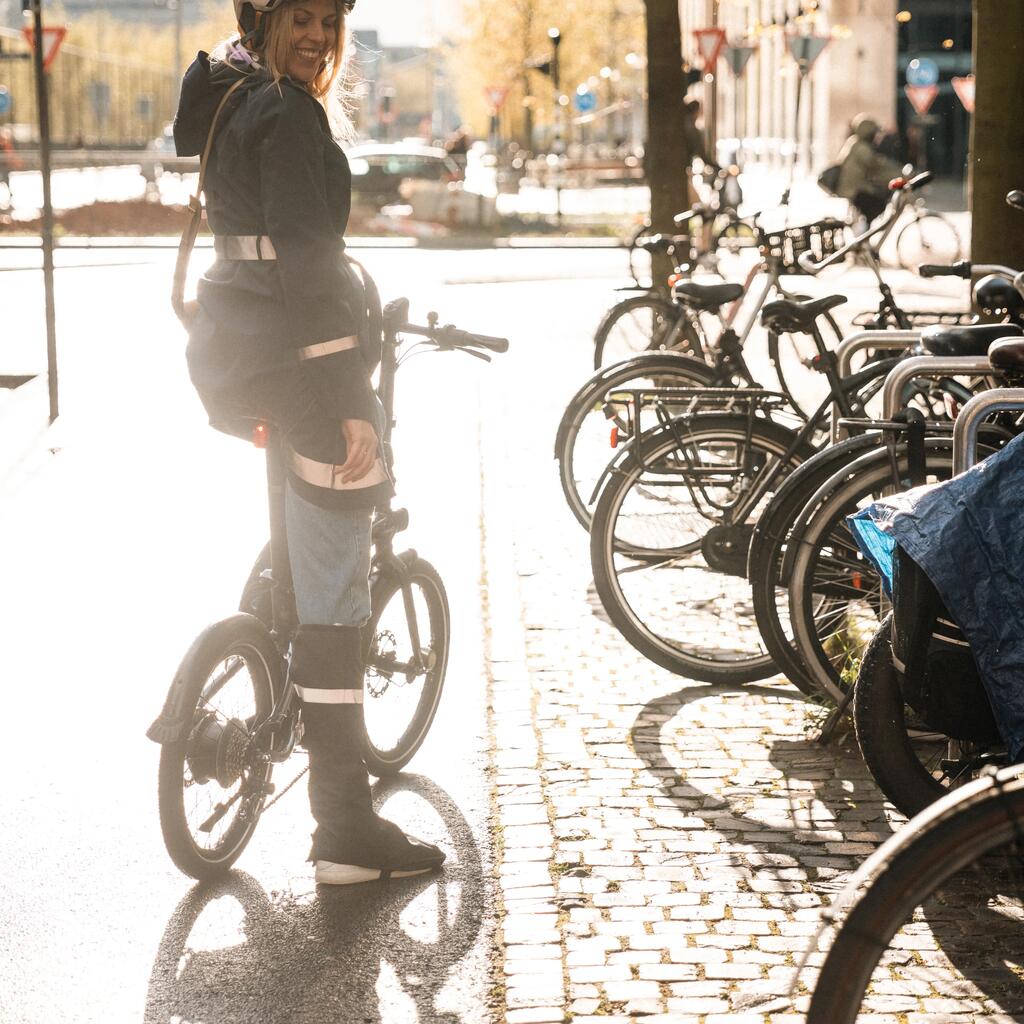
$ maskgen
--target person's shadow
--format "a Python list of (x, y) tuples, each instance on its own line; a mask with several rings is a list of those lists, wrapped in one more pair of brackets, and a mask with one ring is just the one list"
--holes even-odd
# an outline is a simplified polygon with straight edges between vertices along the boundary
[[(211, 1024), (323, 1024), (328, 1021), (376, 1024), (385, 1018), (453, 1023), (462, 1020), (455, 994), (438, 1006), (438, 997), (467, 953), (481, 960), (472, 973), (487, 976), (487, 953), (476, 945), (488, 896), (480, 858), (469, 825), (446, 792), (422, 777), (403, 776), (389, 784), (377, 783), (374, 796), (381, 800), (394, 793), (413, 793), (429, 804), (448, 830), (444, 845), (453, 851), (441, 874), (346, 887), (319, 887), (314, 897), (271, 899), (253, 877), (234, 871), (221, 883), (195, 886), (177, 907), (165, 930), (151, 973), (144, 1020), (149, 1024), (198, 1020)], [(234, 901), (234, 908), (217, 907), (218, 934), (214, 943), (205, 941), (203, 914), (220, 900)], [(237, 925), (225, 945), (224, 920)]]

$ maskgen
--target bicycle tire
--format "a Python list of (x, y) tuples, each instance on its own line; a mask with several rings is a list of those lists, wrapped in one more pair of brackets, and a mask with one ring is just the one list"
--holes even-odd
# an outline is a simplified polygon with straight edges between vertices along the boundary
[[(637, 386), (706, 387), (715, 383), (715, 371), (704, 362), (679, 353), (658, 352), (645, 354), (598, 371), (576, 393), (567, 405), (556, 434), (555, 450), (561, 487), (570, 511), (584, 529), (589, 530), (591, 521), (591, 499), (601, 472), (615, 455), (608, 442), (609, 421), (617, 418), (608, 411), (607, 393), (625, 388), (632, 382)], [(598, 455), (599, 449), (612, 453), (605, 460)]]
[[(869, 452), (835, 474), (821, 489), (830, 491), (827, 498), (794, 526), (789, 584), (789, 604), (794, 640), (810, 676), (821, 692), (836, 701), (852, 684), (863, 653), (870, 640), (863, 635), (869, 627), (873, 633), (888, 607), (876, 570), (859, 551), (845, 519), (891, 486), (909, 488), (909, 469), (905, 445), (896, 450), (895, 467), (900, 479), (893, 481), (894, 463), (887, 448)], [(950, 440), (933, 438), (926, 441), (925, 464), (929, 479), (946, 479), (952, 472), (952, 454)], [(847, 611), (840, 622), (834, 618), (822, 623), (815, 618), (815, 597), (824, 595), (846, 602)]]
[[(162, 744), (158, 775), (159, 822), (167, 850), (176, 867), (193, 878), (206, 880), (222, 876), (239, 858), (257, 826), (273, 765), (255, 760), (248, 739), (273, 708), (275, 694), (283, 689), (283, 662), (266, 627), (254, 616), (239, 614), (211, 625), (201, 633), (185, 655), (174, 679), (183, 690), (183, 706), (195, 708), (187, 733), (180, 739)], [(236, 787), (239, 795), (234, 804), (238, 809), (216, 843), (204, 846), (196, 838)], [(192, 826), (185, 792), (197, 788), (196, 793), (208, 806), (194, 817), (207, 816)], [(229, 688), (239, 702), (231, 711), (211, 703)], [(252, 685), (251, 701), (245, 694), (245, 675)], [(221, 665), (225, 667), (220, 678), (213, 675)], [(244, 796), (244, 790), (251, 786), (253, 793)], [(241, 687), (233, 685), (241, 674)]]
[(593, 366), (595, 370), (645, 352), (670, 349), (704, 360), (704, 347), (694, 327), (686, 318), (684, 312), (669, 301), (653, 293), (631, 296), (614, 305), (604, 316), (595, 333)]
[[(862, 868), (853, 884), (871, 883), (854, 898), (824, 960), (808, 1009), (807, 1024), (856, 1024), (875, 973), (890, 947), (898, 950), (881, 975), (888, 983), (899, 982), (900, 964), (910, 960), (910, 975), (916, 966), (908, 950), (923, 948), (921, 922), (950, 926), (960, 939), (949, 952), (969, 958), (961, 975), (977, 986), (980, 979), (990, 987), (983, 994), (986, 1000), (998, 998), (991, 987), (1001, 981), (996, 962), (1018, 963), (1022, 960), (1021, 841), (1024, 834), (1024, 783), (1018, 769), (1007, 769), (947, 797), (887, 841)], [(1007, 995), (1020, 1005), (1019, 978), (1011, 968), (1003, 972)], [(924, 1007), (910, 998), (896, 1010), (915, 1019)], [(915, 940), (903, 947), (897, 939), (905, 925)], [(955, 973), (942, 971), (947, 987), (958, 983)], [(985, 920), (981, 927), (976, 919), (980, 911)]]
[(963, 251), (962, 239), (955, 226), (943, 215), (933, 211), (914, 218), (901, 229), (896, 239), (897, 260), (900, 266), (908, 270), (916, 270), (920, 264), (950, 265), (960, 259)]
[[(806, 420), (827, 393), (827, 378), (810, 365), (818, 355), (817, 349), (810, 335), (800, 333), (768, 331), (768, 356), (780, 390), (800, 417)], [(828, 330), (821, 329), (827, 348), (833, 349), (844, 340), (838, 324), (831, 313), (825, 313), (820, 319)], [(806, 370), (801, 382), (796, 384), (797, 372), (794, 362)], [(789, 297), (796, 301), (806, 301), (810, 296), (794, 295)], [(807, 382), (817, 385), (808, 390)], [(784, 363), (789, 364), (788, 378)]]
[(766, 647), (778, 669), (787, 679), (808, 696), (817, 696), (821, 691), (811, 677), (795, 643), (789, 619), (788, 581), (783, 572), (784, 556), (792, 527), (810, 499), (824, 482), (833, 476), (838, 467), (877, 445), (877, 438), (867, 434), (846, 439), (817, 453), (792, 472), (776, 492), (754, 527), (748, 561), (748, 577), (750, 581), (755, 618)]
[[(371, 593), (372, 616), (364, 631), (365, 658), (367, 666), (364, 688), (364, 761), (369, 772), (379, 777), (392, 776), (405, 767), (422, 745), (436, 714), (444, 685), (450, 646), (450, 610), (443, 582), (436, 569), (424, 559), (417, 557), (406, 564), (403, 579), (386, 570), (372, 580)], [(403, 635), (394, 631), (400, 619), (409, 627), (402, 588), (405, 583), (420, 595), (417, 623), (420, 634), (420, 656), (423, 660), (422, 671), (400, 668), (412, 665), (412, 641), (408, 631)], [(395, 699), (383, 704), (389, 693), (409, 708), (407, 722), (399, 722)], [(409, 700), (407, 694), (415, 679), (423, 679), (414, 700)], [(387, 731), (396, 732), (398, 737), (387, 742), (383, 738)], [(428, 643), (423, 642), (424, 625), (428, 628)]]
[[(658, 506), (671, 504), (672, 497), (655, 497), (654, 486), (644, 476), (644, 466), (663, 466), (662, 476), (684, 478), (677, 465), (669, 462), (679, 443), (670, 426), (644, 436), (637, 451), (627, 452), (604, 487), (595, 508), (591, 534), (591, 560), (597, 593), (607, 614), (624, 638), (647, 658), (670, 671), (704, 682), (743, 683), (765, 678), (775, 672), (775, 665), (765, 651), (751, 613), (741, 635), (744, 651), (705, 647), (702, 643), (674, 642), (654, 628), (651, 621), (664, 621), (663, 632), (682, 623), (676, 610), (665, 616), (663, 601), (674, 602), (679, 592), (697, 600), (689, 608), (711, 609), (711, 622), (693, 627), (694, 615), (688, 621), (691, 635), (716, 638), (731, 635), (715, 618), (725, 612), (736, 617), (729, 627), (739, 633), (739, 616), (750, 596), (745, 574), (746, 549), (735, 551), (737, 564), (729, 575), (710, 570), (702, 550), (709, 531), (717, 522), (684, 498), (666, 513)], [(698, 414), (685, 422), (688, 447), (711, 460), (698, 468), (714, 471), (723, 464), (722, 480), (742, 480), (746, 470), (735, 471), (721, 459), (744, 445), (755, 473), (784, 455), (793, 441), (794, 433), (774, 421), (757, 419), (749, 425), (747, 417), (724, 414)], [(674, 588), (671, 581), (646, 576), (643, 587), (631, 585), (625, 593), (616, 565), (631, 558), (638, 568), (647, 562), (654, 569), (695, 569), (706, 593), (689, 585)], [(668, 541), (655, 548), (634, 539), (644, 527), (645, 504), (658, 514), (657, 526), (674, 530)], [(794, 454), (788, 472), (814, 451), (805, 447)], [(639, 514), (631, 519), (623, 513), (623, 506), (635, 499)], [(712, 598), (715, 577), (721, 578), (722, 598)], [(636, 577), (636, 569), (623, 564), (622, 576)], [(642, 599), (648, 599), (642, 611), (636, 607)], [(680, 485), (666, 484), (680, 494)]]

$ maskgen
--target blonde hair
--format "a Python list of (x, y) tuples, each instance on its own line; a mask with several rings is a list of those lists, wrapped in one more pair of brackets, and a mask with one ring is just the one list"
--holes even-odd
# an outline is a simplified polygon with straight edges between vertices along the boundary
[[(262, 54), (266, 68), (277, 86), (286, 74), (286, 68), (291, 55), (294, 26), (294, 1), (285, 4), (269, 15), (265, 16), (265, 40)], [(327, 108), (345, 64), (347, 35), (345, 21), (345, 5), (343, 0), (333, 0), (336, 15), (335, 36), (330, 51), (312, 81), (304, 87)]]

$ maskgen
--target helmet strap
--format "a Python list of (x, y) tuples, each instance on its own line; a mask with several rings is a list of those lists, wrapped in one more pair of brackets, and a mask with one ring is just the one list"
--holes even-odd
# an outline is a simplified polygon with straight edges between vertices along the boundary
[(242, 11), (239, 26), (241, 33), (240, 44), (248, 48), (259, 50), (263, 47), (265, 40), (265, 28), (262, 15), (249, 4), (244, 4)]

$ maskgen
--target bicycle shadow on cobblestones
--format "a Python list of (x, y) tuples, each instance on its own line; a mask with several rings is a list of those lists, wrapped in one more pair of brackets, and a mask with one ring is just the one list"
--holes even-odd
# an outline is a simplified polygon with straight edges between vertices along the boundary
[(892, 833), (881, 796), (854, 747), (823, 745), (804, 734), (804, 698), (796, 691), (768, 685), (697, 684), (651, 700), (638, 714), (630, 733), (633, 750), (679, 810), (722, 837), (722, 853), (689, 855), (696, 866), (713, 870), (716, 862), (733, 864), (747, 887), (766, 892), (789, 893), (835, 891), (865, 855)]
[[(256, 878), (235, 870), (220, 884), (197, 884), (178, 905), (166, 927), (152, 969), (144, 1019), (147, 1024), (170, 1021), (215, 1021), (219, 1024), (321, 1024), (327, 1020), (371, 1024), (395, 1018), (455, 1024), (463, 1020), (465, 977), (487, 975), (487, 952), (477, 946), (488, 898), (480, 855), (469, 826), (456, 804), (442, 789), (423, 777), (403, 776), (393, 782), (376, 784), (374, 793), (377, 804), (393, 796), (413, 794), (441, 819), (446, 834), (434, 837), (450, 854), (443, 874), (337, 888), (309, 885), (308, 891), (267, 894)], [(472, 953), (472, 976), (461, 961)], [(451, 980), (455, 989), (438, 998)]]

